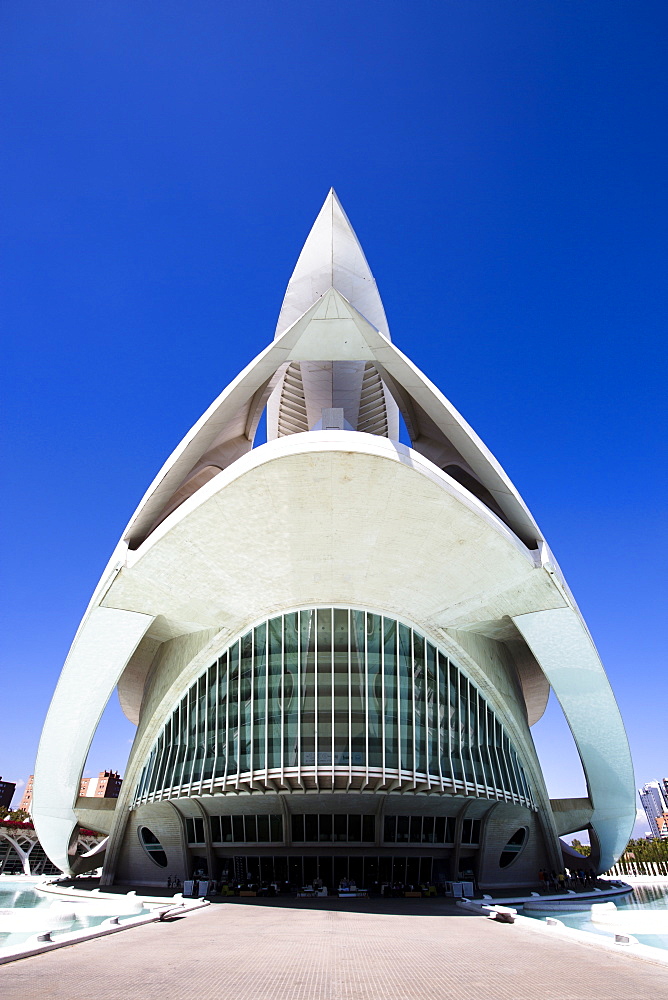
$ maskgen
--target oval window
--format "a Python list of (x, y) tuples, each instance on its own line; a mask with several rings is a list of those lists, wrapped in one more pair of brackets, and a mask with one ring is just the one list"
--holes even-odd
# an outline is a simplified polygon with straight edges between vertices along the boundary
[(521, 852), (526, 843), (528, 832), (527, 828), (523, 827), (516, 831), (505, 846), (501, 854), (499, 864), (501, 868), (508, 867), (517, 857)]
[(166, 854), (161, 844), (156, 836), (149, 828), (142, 826), (138, 831), (140, 841), (143, 847), (151, 859), (159, 866), (163, 868), (167, 866), (167, 859)]

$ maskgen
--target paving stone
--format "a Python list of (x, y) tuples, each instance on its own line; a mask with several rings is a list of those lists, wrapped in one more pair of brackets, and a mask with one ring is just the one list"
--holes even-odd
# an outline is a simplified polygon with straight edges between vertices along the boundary
[(152, 924), (0, 967), (0, 996), (5, 1000), (192, 1000), (451, 1000), (640, 1000), (668, 995), (668, 967), (533, 932), (517, 924), (507, 925), (455, 912), (453, 908), (430, 900), (411, 908), (405, 903), (317, 901), (304, 905), (281, 900), (270, 906), (238, 901), (216, 904), (173, 922)]

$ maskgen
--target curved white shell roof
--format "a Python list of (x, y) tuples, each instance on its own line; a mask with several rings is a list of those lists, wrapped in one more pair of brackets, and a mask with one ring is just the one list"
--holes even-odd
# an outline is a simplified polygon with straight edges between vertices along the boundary
[[(252, 619), (289, 607), (343, 602), (404, 614), (434, 636), (466, 631), (504, 637), (513, 648), (532, 721), (541, 714), (550, 681), (569, 720), (587, 777), (593, 829), (599, 841), (602, 871), (623, 851), (635, 818), (633, 771), (623, 725), (597, 652), (566, 584), (522, 498), (495, 458), (442, 393), (391, 343), (377, 287), (345, 214), (331, 191), (294, 270), (274, 339), (217, 398), (168, 459), (137, 508), (96, 590), (73, 643), (46, 720), (35, 773), (34, 816), (41, 841), (52, 860), (67, 870), (79, 780), (97, 722), (113, 689), (120, 681), (123, 703), (136, 718), (152, 653), (167, 639), (187, 633), (234, 635)], [(412, 441), (410, 449), (387, 437), (340, 429), (290, 434), (250, 452), (260, 412), (290, 365), (320, 364), (372, 365), (403, 412)]]

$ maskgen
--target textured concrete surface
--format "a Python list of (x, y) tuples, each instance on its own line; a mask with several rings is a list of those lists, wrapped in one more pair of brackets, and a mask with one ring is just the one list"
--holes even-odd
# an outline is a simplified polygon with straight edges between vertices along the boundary
[(477, 916), (453, 915), (443, 905), (410, 907), (405, 900), (393, 907), (350, 902), (297, 906), (293, 900), (273, 905), (216, 904), (173, 923), (154, 924), (0, 967), (0, 994), (4, 1000), (85, 1000), (162, 1000), (166, 997), (237, 1000), (478, 1000), (643, 1000), (667, 995), (668, 969), (636, 958), (550, 938), (515, 925), (502, 925)]

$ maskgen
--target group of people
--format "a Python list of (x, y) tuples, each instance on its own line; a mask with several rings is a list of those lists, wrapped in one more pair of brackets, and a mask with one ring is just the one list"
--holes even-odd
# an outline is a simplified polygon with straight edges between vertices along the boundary
[(559, 872), (540, 868), (538, 875), (540, 887), (552, 892), (559, 891), (563, 892), (567, 889), (574, 889), (578, 887), (585, 888), (592, 886), (596, 883), (596, 875), (593, 868), (573, 870), (567, 868)]

